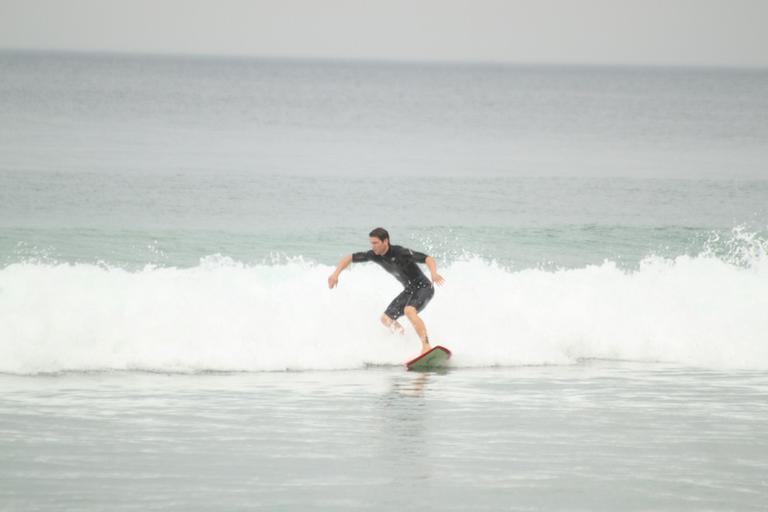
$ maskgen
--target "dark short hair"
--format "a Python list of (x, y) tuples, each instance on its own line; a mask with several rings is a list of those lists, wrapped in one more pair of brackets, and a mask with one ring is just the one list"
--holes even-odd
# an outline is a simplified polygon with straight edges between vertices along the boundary
[(369, 234), (370, 237), (375, 237), (382, 241), (387, 240), (389, 240), (389, 233), (383, 228), (380, 227), (373, 229)]

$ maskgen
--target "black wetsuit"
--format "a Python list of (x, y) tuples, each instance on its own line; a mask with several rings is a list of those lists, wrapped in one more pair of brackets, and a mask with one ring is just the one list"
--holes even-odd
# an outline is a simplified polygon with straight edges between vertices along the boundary
[(382, 256), (378, 256), (372, 251), (353, 253), (352, 262), (360, 262), (371, 261), (378, 264), (397, 279), (406, 288), (390, 304), (384, 313), (394, 320), (403, 315), (406, 306), (413, 306), (419, 312), (425, 307), (434, 295), (434, 287), (418, 266), (417, 263), (425, 263), (427, 255), (396, 245), (390, 245), (389, 251)]

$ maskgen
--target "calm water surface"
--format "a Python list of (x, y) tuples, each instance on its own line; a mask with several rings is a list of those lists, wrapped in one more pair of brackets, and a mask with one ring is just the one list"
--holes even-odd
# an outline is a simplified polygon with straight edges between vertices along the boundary
[(0, 499), (6, 510), (247, 510), (438, 509), (451, 510), (762, 510), (768, 497), (768, 379), (763, 372), (724, 372), (632, 363), (586, 362), (575, 366), (464, 370), (422, 374), (387, 368), (352, 371), (185, 375), (133, 373), (68, 374), (36, 377), (0, 376), (4, 392), (0, 402)]

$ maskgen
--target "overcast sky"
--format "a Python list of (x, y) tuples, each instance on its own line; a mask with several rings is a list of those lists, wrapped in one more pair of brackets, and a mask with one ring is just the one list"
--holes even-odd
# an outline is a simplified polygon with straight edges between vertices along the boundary
[(247, 55), (270, 57), (295, 57), (518, 62), (522, 63), (702, 65), (768, 67), (768, 0), (316, 0), (0, 0), (0, 48), (9, 48), (164, 53)]

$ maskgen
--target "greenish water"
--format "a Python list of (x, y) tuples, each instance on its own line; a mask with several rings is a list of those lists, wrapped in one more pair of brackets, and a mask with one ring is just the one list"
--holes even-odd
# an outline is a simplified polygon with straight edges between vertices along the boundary
[(477, 256), (519, 268), (543, 266), (577, 267), (609, 259), (631, 267), (648, 255), (696, 255), (707, 249), (724, 250), (723, 242), (739, 237), (733, 227), (764, 239), (768, 182), (745, 181), (541, 178), (386, 178), (295, 177), (236, 175), (119, 176), (91, 174), (6, 173), (0, 177), (1, 248), (5, 264), (24, 260), (98, 263), (140, 268), (146, 264), (194, 266), (204, 257), (219, 254), (247, 263), (275, 262), (296, 256), (331, 265), (347, 252), (366, 246), (368, 230), (381, 224), (387, 227), (398, 242), (424, 247), (449, 262), (467, 256)]

